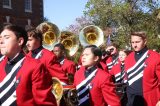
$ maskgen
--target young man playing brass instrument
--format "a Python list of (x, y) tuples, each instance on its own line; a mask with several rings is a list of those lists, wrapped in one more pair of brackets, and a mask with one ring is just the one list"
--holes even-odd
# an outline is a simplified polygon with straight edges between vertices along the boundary
[(74, 62), (70, 60), (67, 59), (66, 54), (66, 50), (63, 44), (59, 43), (55, 45), (53, 51), (57, 57), (60, 64), (61, 64), (61, 68), (62, 66), (64, 73), (65, 71), (66, 78), (68, 78), (67, 85), (69, 84), (73, 84), (74, 76), (74, 75), (76, 71), (76, 66)]

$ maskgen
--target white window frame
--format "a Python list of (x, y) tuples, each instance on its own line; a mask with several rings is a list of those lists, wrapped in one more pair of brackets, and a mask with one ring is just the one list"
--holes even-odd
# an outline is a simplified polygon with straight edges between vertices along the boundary
[(32, 0), (29, 0), (29, 4), (30, 2), (29, 6), (30, 8), (31, 9), (26, 8), (26, 6), (27, 4), (28, 5), (27, 3), (26, 5), (26, 2), (26, 0), (25, 1), (25, 8), (25, 12), (32, 12)]
[[(12, 9), (11, 4), (11, 0), (7, 0), (9, 3), (9, 5), (7, 5), (3, 4), (3, 3), (2, 1), (3, 6), (3, 8), (5, 8)], [(4, 1), (5, 0), (3, 0), (3, 1)]]

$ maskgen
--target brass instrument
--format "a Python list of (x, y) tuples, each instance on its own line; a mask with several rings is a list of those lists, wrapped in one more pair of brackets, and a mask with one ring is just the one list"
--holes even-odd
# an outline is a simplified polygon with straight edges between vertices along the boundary
[(65, 103), (66, 106), (74, 106), (78, 104), (77, 92), (76, 91), (75, 87), (72, 85), (68, 85), (62, 86), (61, 82), (58, 78), (54, 77), (52, 77), (52, 81), (53, 83), (52, 88), (52, 92), (54, 95), (56, 99), (57, 103), (58, 106), (60, 106), (61, 103)]
[(80, 42), (83, 47), (89, 45), (95, 45), (99, 47), (99, 46), (103, 44), (104, 38), (103, 32), (98, 26), (92, 25), (90, 25), (85, 27), (80, 31), (79, 38)]
[(75, 54), (79, 47), (79, 42), (78, 35), (77, 37), (74, 33), (67, 31), (62, 31), (60, 36), (58, 42), (64, 45), (65, 49), (67, 49), (69, 56), (73, 56)]
[(43, 47), (51, 51), (51, 49), (52, 51), (55, 44), (57, 41), (58, 37), (60, 34), (60, 32), (58, 28), (55, 24), (48, 22), (44, 22), (42, 23), (39, 25), (38, 25), (36, 29), (42, 33), (43, 35), (43, 39), (42, 44), (43, 42)]
[(62, 97), (63, 93), (63, 87), (59, 79), (55, 77), (52, 77), (53, 86), (52, 87), (52, 92), (54, 95), (56, 99), (58, 106), (60, 103), (60, 101)]

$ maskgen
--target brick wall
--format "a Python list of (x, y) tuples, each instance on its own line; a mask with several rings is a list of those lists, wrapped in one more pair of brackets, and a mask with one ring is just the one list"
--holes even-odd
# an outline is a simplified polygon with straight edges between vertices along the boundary
[(9, 16), (10, 18), (10, 23), (16, 24), (21, 26), (25, 26), (24, 27), (28, 24), (28, 21), (26, 20), (30, 19), (31, 21), (31, 25), (35, 27), (36, 26), (40, 24), (42, 22), (43, 18), (43, 0), (31, 0), (32, 2), (32, 12), (25, 12), (24, 4), (24, 0), (11, 0), (12, 3), (11, 4), (12, 9), (3, 8), (2, 0), (0, 2), (0, 26), (4, 26), (2, 25), (6, 24), (6, 16)]

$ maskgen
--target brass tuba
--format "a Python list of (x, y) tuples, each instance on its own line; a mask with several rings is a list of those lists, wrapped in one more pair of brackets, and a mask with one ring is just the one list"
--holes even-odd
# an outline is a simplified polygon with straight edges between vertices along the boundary
[(56, 25), (52, 23), (48, 22), (44, 22), (42, 23), (39, 25), (38, 25), (36, 29), (42, 33), (43, 35), (43, 39), (42, 44), (43, 42), (43, 47), (51, 51), (51, 49), (52, 51), (55, 44), (57, 41), (59, 34), (60, 36), (60, 31)]
[(63, 93), (63, 87), (59, 79), (55, 77), (52, 77), (53, 86), (52, 87), (52, 92), (54, 95), (56, 99), (58, 106), (60, 103), (60, 101), (62, 97)]
[(83, 47), (89, 45), (95, 45), (99, 47), (99, 46), (103, 44), (104, 38), (103, 32), (98, 26), (92, 25), (90, 25), (85, 27), (80, 31), (79, 38), (80, 42)]
[(62, 31), (60, 37), (59, 36), (59, 41), (58, 42), (64, 45), (65, 49), (67, 49), (69, 56), (73, 56), (75, 54), (79, 47), (79, 41), (78, 36), (77, 36), (73, 33), (69, 31)]

